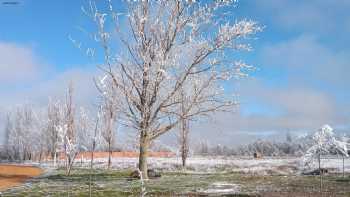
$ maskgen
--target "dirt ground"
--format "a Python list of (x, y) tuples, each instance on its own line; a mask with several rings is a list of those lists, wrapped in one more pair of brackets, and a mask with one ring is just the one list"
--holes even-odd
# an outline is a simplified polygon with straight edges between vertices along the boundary
[(37, 176), (43, 173), (43, 170), (37, 167), (30, 166), (12, 165), (6, 165), (0, 164), (0, 191), (2, 191), (10, 187), (12, 187), (20, 184), (24, 182), (26, 179)]

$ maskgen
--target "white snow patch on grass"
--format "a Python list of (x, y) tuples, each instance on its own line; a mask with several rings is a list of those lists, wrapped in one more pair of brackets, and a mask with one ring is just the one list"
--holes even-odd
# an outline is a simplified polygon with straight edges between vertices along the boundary
[(240, 185), (236, 184), (229, 183), (217, 182), (209, 186), (209, 188), (204, 190), (200, 191), (199, 192), (207, 194), (235, 194), (240, 192)]
[[(262, 175), (273, 174), (286, 175), (295, 174), (305, 170), (301, 158), (278, 158), (268, 157), (259, 159), (232, 157), (190, 157), (187, 162), (187, 172), (189, 173), (208, 172), (206, 173), (215, 172), (236, 172)], [(181, 170), (181, 158), (176, 157), (168, 158), (156, 158), (150, 157), (148, 159), (149, 169), (155, 169), (163, 171), (177, 171)], [(121, 158), (112, 158), (112, 168), (117, 169), (137, 169), (138, 158), (133, 158), (121, 157)], [(321, 167), (330, 169), (330, 172), (341, 173), (343, 168), (342, 158), (333, 157), (331, 158), (325, 158), (321, 160)], [(107, 158), (96, 158), (94, 162), (94, 168), (107, 168)], [(76, 159), (75, 163), (75, 167), (89, 167), (90, 163), (90, 159)], [(350, 173), (350, 158), (345, 158), (344, 167), (346, 173)], [(39, 164), (46, 168), (54, 166), (49, 162)], [(57, 166), (64, 166), (63, 161)]]

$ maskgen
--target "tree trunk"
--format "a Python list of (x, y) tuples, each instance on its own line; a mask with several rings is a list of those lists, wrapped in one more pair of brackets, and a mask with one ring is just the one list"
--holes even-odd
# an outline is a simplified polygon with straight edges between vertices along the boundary
[(43, 151), (41, 150), (39, 154), (39, 162), (41, 165)]
[(147, 180), (148, 178), (148, 172), (147, 174), (148, 169), (147, 162), (148, 152), (149, 140), (148, 140), (146, 135), (141, 134), (140, 138), (140, 142), (139, 159), (139, 170), (141, 171), (143, 178)]
[(111, 140), (109, 140), (108, 145), (108, 150), (109, 154), (108, 159), (108, 169), (110, 169), (111, 165), (111, 157), (112, 153), (111, 146)]
[(189, 152), (188, 146), (189, 148), (188, 141), (189, 140), (188, 137), (189, 128), (188, 125), (188, 120), (184, 119), (182, 119), (181, 124), (181, 137), (180, 135), (181, 141), (181, 150), (182, 166), (184, 170), (186, 166), (186, 162), (188, 155), (188, 150)]
[(182, 166), (184, 170), (186, 166), (186, 161), (187, 157), (185, 156), (183, 156), (182, 159)]
[(185, 117), (186, 113), (186, 96), (184, 91), (182, 89), (181, 94), (181, 117), (180, 139), (181, 149), (180, 149), (182, 161), (182, 167), (184, 171), (186, 167), (186, 161), (188, 156), (189, 148), (189, 138), (188, 140), (189, 134), (189, 122), (188, 118)]
[(70, 165), (71, 161), (69, 156), (67, 157), (66, 166), (66, 175), (69, 176), (70, 174)]
[(94, 155), (94, 150), (91, 151), (91, 156), (90, 167), (91, 171), (93, 169)]
[(70, 176), (71, 170), (73, 166), (75, 158), (75, 156), (71, 157), (69, 157), (68, 160), (67, 167), (67, 171), (66, 175), (69, 176)]
[(55, 150), (54, 157), (54, 168), (56, 168), (57, 154), (57, 152)]
[(321, 173), (321, 164), (320, 153), (318, 156), (318, 163), (319, 165), (318, 164), (320, 175)]
[(321, 154), (319, 154), (318, 157), (319, 170), (320, 180), (320, 192), (322, 192), (322, 179), (321, 164)]
[(343, 178), (345, 178), (345, 159), (343, 155)]
[(93, 148), (91, 152), (91, 157), (90, 166), (89, 181), (89, 197), (93, 196), (92, 195), (92, 172), (93, 168), (94, 154), (94, 146), (93, 144)]
[(65, 165), (66, 171), (66, 175), (68, 175), (69, 168), (69, 164), (67, 163), (69, 163), (67, 155), (66, 154)]

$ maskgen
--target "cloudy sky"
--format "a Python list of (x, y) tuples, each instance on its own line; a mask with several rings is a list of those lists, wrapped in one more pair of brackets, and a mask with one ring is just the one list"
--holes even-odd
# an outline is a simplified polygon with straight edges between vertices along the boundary
[[(203, 140), (210, 140), (214, 143), (237, 144), (260, 138), (279, 138), (288, 132), (299, 134), (312, 131), (327, 123), (340, 132), (350, 131), (350, 93), (348, 89), (350, 82), (349, 74), (350, 70), (349, 60), (350, 54), (350, 0), (311, 0), (307, 1), (281, 0), (240, 0), (238, 6), (234, 11), (236, 20), (246, 18), (255, 20), (265, 27), (263, 32), (258, 34), (256, 39), (251, 41), (254, 51), (241, 56), (247, 63), (255, 65), (258, 69), (249, 79), (241, 81), (238, 88), (241, 104), (236, 113), (224, 114), (216, 114), (213, 119), (192, 124), (193, 137), (201, 136)], [(91, 78), (98, 75), (94, 66), (97, 60), (90, 59), (70, 41), (69, 37), (79, 40), (84, 44), (89, 44), (88, 37), (78, 29), (89, 25), (89, 20), (81, 11), (81, 6), (87, 3), (83, 0), (69, 1), (17, 0), (18, 4), (4, 4), (5, 0), (0, 0), (0, 120), (11, 107), (26, 102), (42, 107), (47, 101), (49, 96), (58, 98), (65, 94), (65, 89), (69, 81), (74, 81), (77, 102), (82, 105), (93, 106), (97, 93)], [(4, 123), (0, 121), (0, 131)], [(121, 3), (117, 1), (116, 6)]]

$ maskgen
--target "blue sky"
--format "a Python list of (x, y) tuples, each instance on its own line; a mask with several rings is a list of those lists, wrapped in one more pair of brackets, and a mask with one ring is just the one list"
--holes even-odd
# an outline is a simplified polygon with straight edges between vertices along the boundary
[[(258, 69), (249, 80), (241, 81), (238, 89), (241, 105), (239, 113), (227, 115), (219, 114), (209, 123), (192, 126), (198, 135), (217, 136), (212, 130), (219, 130), (221, 134), (217, 141), (225, 143), (251, 138), (252, 133), (257, 137), (268, 133), (277, 136), (289, 130), (299, 133), (311, 131), (326, 123), (330, 124), (341, 132), (350, 130), (350, 94), (348, 90), (350, 83), (350, 66), (348, 62), (350, 55), (350, 12), (350, 1), (314, 0), (307, 1), (281, 0), (240, 0), (235, 11), (235, 19), (253, 19), (265, 26), (264, 31), (258, 34), (256, 40), (251, 40), (254, 51), (240, 55), (247, 63), (255, 65)], [(96, 93), (91, 78), (96, 75), (94, 62), (72, 44), (68, 37), (69, 35), (87, 45), (92, 43), (77, 27), (90, 27), (89, 19), (82, 13), (81, 6), (88, 2), (81, 0), (70, 1), (16, 0), (19, 4), (15, 5), (4, 5), (5, 0), (0, 0), (0, 109), (3, 115), (12, 106), (25, 102), (33, 102), (40, 106), (46, 102), (48, 96), (62, 96), (69, 80), (75, 79), (78, 102), (83, 105), (90, 105), (94, 102)], [(119, 6), (121, 2), (115, 1), (115, 7)]]

